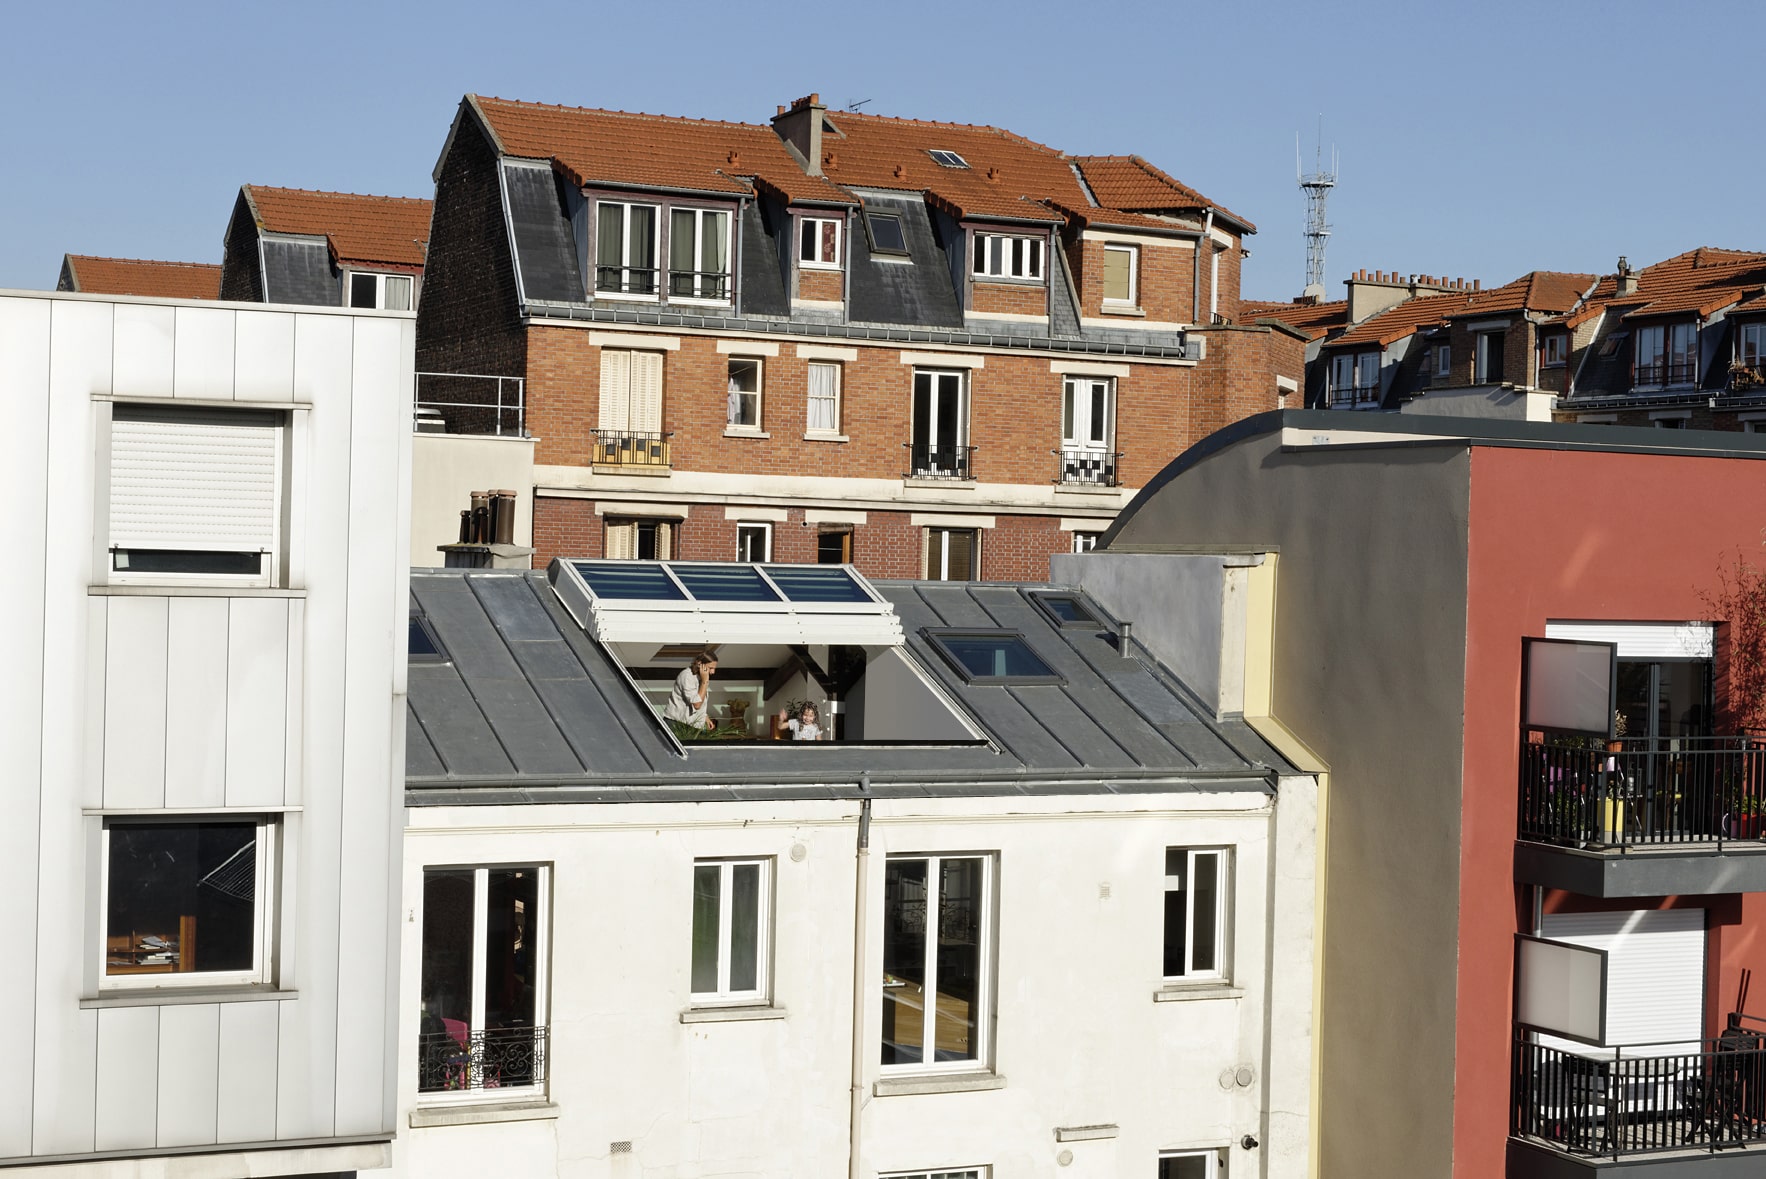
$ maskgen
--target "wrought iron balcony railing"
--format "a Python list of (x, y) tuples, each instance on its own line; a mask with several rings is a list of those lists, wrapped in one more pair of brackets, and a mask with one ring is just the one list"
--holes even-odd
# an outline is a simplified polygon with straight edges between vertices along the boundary
[(656, 268), (609, 266), (596, 266), (596, 288), (597, 292), (654, 295), (658, 292), (660, 271)]
[(669, 272), (669, 293), (671, 297), (725, 300), (729, 299), (729, 276), (727, 272), (681, 271), (675, 270)]
[(593, 430), (595, 439), (592, 463), (598, 465), (610, 465), (666, 468), (670, 466), (670, 438), (673, 432), (648, 432), (606, 429)]
[(1513, 1062), (1511, 1128), (1513, 1134), (1540, 1141), (1574, 1155), (1614, 1158), (1669, 1151), (1712, 1151), (1766, 1141), (1766, 1040), (1752, 1032), (1733, 1028), (1718, 1039), (1699, 1045), (1662, 1045), (1613, 1048), (1560, 1048), (1530, 1041), (1526, 1032), (1517, 1037)]
[(546, 1080), (548, 1030), (545, 1026), (469, 1032), (459, 1031), (424, 1032), (419, 1035), (419, 1091), (424, 1093), (542, 1087)]
[(1696, 361), (1640, 363), (1634, 365), (1633, 382), (1634, 387), (1689, 385), (1696, 382)]
[(1525, 840), (1575, 846), (1633, 847), (1762, 839), (1766, 816), (1766, 738), (1723, 736), (1703, 738), (1621, 740), (1611, 749), (1592, 741), (1580, 746), (1565, 740), (1521, 746), (1519, 837)]
[(1378, 402), (1378, 383), (1374, 384), (1334, 387), (1330, 391), (1329, 400), (1332, 407), (1337, 407), (1374, 404)]
[(1112, 487), (1117, 486), (1117, 464), (1123, 453), (1083, 448), (1064, 447), (1052, 452), (1059, 459), (1056, 482), (1061, 484)]
[(967, 480), (973, 478), (972, 458), (976, 446), (930, 445), (909, 442), (902, 445), (910, 451), (908, 469), (903, 476), (908, 479), (936, 479)]
[(490, 375), (421, 372), (416, 374), (414, 425), (417, 432), (525, 437), (524, 378)]

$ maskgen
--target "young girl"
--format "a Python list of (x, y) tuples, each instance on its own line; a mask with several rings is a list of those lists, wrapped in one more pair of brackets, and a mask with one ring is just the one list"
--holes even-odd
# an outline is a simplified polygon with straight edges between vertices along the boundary
[(800, 741), (816, 741), (822, 739), (822, 732), (818, 724), (818, 711), (816, 703), (805, 701), (801, 706), (796, 716), (789, 716), (784, 712), (780, 713), (784, 720), (784, 726), (793, 732), (792, 740)]

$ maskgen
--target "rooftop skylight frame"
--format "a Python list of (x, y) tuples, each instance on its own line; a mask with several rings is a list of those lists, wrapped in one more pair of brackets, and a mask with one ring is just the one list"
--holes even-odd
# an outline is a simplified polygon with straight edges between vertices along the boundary
[[(899, 211), (879, 209), (875, 210), (866, 205), (863, 210), (867, 239), (872, 254), (898, 258), (906, 258), (912, 256), (906, 241), (906, 228), (904, 218)], [(892, 244), (879, 244), (877, 238), (876, 223), (880, 220), (893, 221), (901, 236), (902, 244), (898, 247)]]
[[(1021, 631), (1001, 628), (923, 628), (921, 633), (952, 669), (968, 684), (1009, 686), (1026, 685), (1066, 685), (1066, 678), (1054, 670), (1029, 643)], [(1042, 672), (1025, 672), (1002, 674), (990, 674), (977, 672), (962, 660), (952, 643), (963, 640), (985, 640), (1017, 645), (1029, 659), (1042, 668)]]
[(971, 167), (964, 157), (954, 151), (947, 149), (928, 149), (928, 155), (937, 163), (943, 167), (958, 169), (967, 169)]
[[(1109, 625), (1102, 613), (1089, 602), (1076, 590), (1051, 589), (1032, 591), (1028, 595), (1034, 603), (1054, 625), (1063, 629), (1090, 630), (1094, 631), (1108, 629)], [(1069, 602), (1082, 617), (1070, 620), (1061, 615), (1055, 606), (1054, 602)]]

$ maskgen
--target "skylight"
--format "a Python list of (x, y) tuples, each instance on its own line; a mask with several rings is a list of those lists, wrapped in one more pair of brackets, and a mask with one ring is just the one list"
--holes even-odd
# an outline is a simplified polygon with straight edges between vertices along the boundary
[(934, 161), (942, 166), (952, 168), (969, 168), (968, 163), (961, 155), (953, 151), (941, 149), (929, 149), (928, 153)]
[(414, 608), (409, 617), (408, 660), (412, 662), (425, 662), (444, 663), (448, 661), (448, 657), (425, 616)]
[(970, 683), (1064, 683), (1063, 679), (1032, 650), (1020, 633), (1002, 630), (974, 631), (929, 630), (924, 633), (941, 655)]
[(874, 213), (867, 210), (865, 215), (872, 251), (878, 253), (904, 255), (908, 253), (901, 217), (893, 214)]
[(1101, 625), (1101, 621), (1077, 595), (1070, 593), (1032, 593), (1032, 599), (1062, 626), (1085, 627), (1096, 627)]

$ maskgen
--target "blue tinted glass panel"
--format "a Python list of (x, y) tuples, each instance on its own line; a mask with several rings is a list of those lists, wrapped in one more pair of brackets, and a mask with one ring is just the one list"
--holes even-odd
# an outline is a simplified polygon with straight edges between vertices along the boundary
[(1099, 620), (1074, 597), (1063, 595), (1041, 595), (1040, 599), (1052, 613), (1064, 624), (1094, 624)]
[(670, 567), (696, 600), (730, 602), (776, 602), (779, 597), (765, 582), (753, 566), (740, 564), (720, 565), (676, 565)]
[(685, 596), (668, 576), (660, 565), (622, 561), (618, 562), (579, 562), (574, 567), (597, 597), (608, 599), (685, 600)]
[(1056, 673), (1032, 651), (1020, 636), (942, 635), (937, 640), (954, 660), (973, 678), (1018, 677), (1052, 677)]
[(446, 656), (421, 614), (411, 613), (409, 623), (408, 658), (412, 660), (445, 661)]
[(765, 570), (791, 602), (850, 603), (869, 603), (873, 600), (863, 587), (843, 568), (819, 566), (767, 565)]

